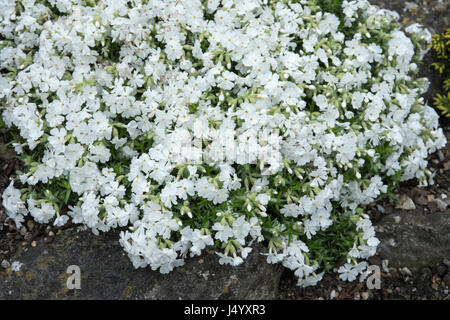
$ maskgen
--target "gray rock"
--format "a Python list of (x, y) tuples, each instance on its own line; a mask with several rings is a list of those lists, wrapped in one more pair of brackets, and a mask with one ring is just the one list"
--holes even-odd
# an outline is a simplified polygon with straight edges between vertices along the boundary
[(441, 199), (437, 198), (438, 199), (435, 199), (427, 205), (432, 213), (436, 212), (437, 211), (444, 211), (447, 207), (447, 203)]
[(448, 267), (450, 267), (450, 260), (446, 258), (444, 258), (443, 263)]
[[(20, 272), (11, 272), (10, 268), (5, 271), (0, 271), (0, 299), (166, 299), (272, 299), (276, 297), (280, 277), (283, 269), (281, 265), (270, 265), (265, 260), (265, 256), (261, 255), (262, 247), (256, 246), (244, 263), (237, 267), (223, 266), (218, 263), (218, 256), (211, 251), (200, 257), (186, 259), (186, 264), (165, 275), (147, 268), (135, 270), (118, 242), (118, 233), (109, 233), (98, 237), (87, 231), (78, 233), (71, 229), (55, 236), (55, 240), (51, 244), (40, 245), (17, 254), (14, 259), (23, 262)], [(81, 289), (68, 289), (67, 284), (68, 280), (73, 274), (66, 273), (69, 265), (79, 265), (81, 276)]]
[[(399, 223), (395, 223), (395, 214), (384, 216), (376, 225), (382, 227), (383, 232), (376, 233), (381, 242), (378, 248), (378, 252), (381, 258), (389, 260), (390, 266), (397, 267), (420, 267), (431, 266), (440, 263), (445, 259), (450, 257), (450, 209), (432, 214), (424, 214), (419, 211), (410, 211), (401, 215), (402, 219)], [(395, 246), (390, 246), (391, 238), (396, 242)]]
[(6, 269), (10, 267), (10, 263), (6, 260), (5, 259), (3, 260), (2, 261), (0, 265), (2, 268)]
[(415, 204), (416, 203), (419, 205), (424, 206), (428, 204), (428, 200), (423, 196), (417, 196), (415, 200)]
[(416, 208), (415, 204), (414, 203), (411, 198), (410, 198), (406, 195), (401, 195), (399, 199), (396, 204), (396, 209), (411, 210), (415, 210)]

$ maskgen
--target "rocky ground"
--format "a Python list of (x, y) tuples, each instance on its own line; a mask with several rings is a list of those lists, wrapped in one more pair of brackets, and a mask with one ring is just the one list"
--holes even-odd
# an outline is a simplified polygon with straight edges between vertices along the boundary
[[(217, 257), (209, 253), (191, 260), (180, 270), (165, 276), (149, 270), (134, 270), (117, 243), (117, 235), (94, 236), (89, 232), (75, 233), (72, 226), (57, 228), (36, 224), (29, 218), (21, 229), (4, 224), (6, 217), (4, 210), (0, 205), (0, 299), (71, 299), (75, 298), (98, 299), (294, 299), (450, 299), (450, 143), (445, 148), (430, 156), (429, 165), (436, 171), (435, 184), (425, 188), (418, 188), (416, 180), (406, 183), (398, 190), (399, 200), (387, 199), (367, 206), (366, 210), (371, 216), (381, 242), (377, 254), (369, 260), (370, 264), (380, 266), (381, 272), (381, 288), (369, 290), (364, 282), (347, 283), (340, 280), (336, 274), (327, 275), (317, 286), (304, 289), (297, 287), (293, 273), (278, 266), (267, 265), (256, 247), (248, 262), (235, 269), (217, 265)], [(416, 22), (426, 25), (432, 33), (440, 32), (450, 25), (450, 1), (422, 0), (411, 2), (399, 0), (371, 0), (374, 4), (397, 11), (404, 25)], [(5, 131), (0, 134), (0, 196), (9, 183), (9, 179), (20, 167), (13, 154), (5, 145), (9, 139)], [(430, 90), (425, 97), (431, 104), (431, 98), (441, 87), (442, 81), (430, 67), (433, 56), (429, 53), (424, 59), (421, 74), (431, 80)], [(72, 264), (82, 266), (82, 290), (68, 290), (66, 284), (68, 276), (65, 269)], [(441, 124), (450, 142), (450, 122), (441, 118)], [(23, 264), (21, 270), (15, 273), (11, 265), (16, 259)]]

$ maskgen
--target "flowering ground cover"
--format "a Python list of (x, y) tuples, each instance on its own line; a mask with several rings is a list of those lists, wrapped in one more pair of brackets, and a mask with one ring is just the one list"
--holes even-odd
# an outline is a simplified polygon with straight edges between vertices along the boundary
[(446, 140), (438, 124), (438, 115), (420, 96), (427, 90), (428, 80), (417, 78), (418, 66), (432, 35), (416, 23), (402, 31), (395, 13), (373, 7), (366, 1), (111, 1), (6, 1), (1, 2), (0, 93), (2, 124), (13, 137), (11, 143), (23, 164), (23, 169), (2, 195), (2, 203), (11, 222), (19, 227), (29, 214), (38, 223), (56, 225), (79, 224), (95, 233), (126, 227), (118, 239), (136, 268), (148, 266), (165, 274), (184, 263), (186, 258), (200, 254), (206, 247), (218, 247), (219, 264), (243, 264), (255, 241), (267, 243), (267, 263), (280, 263), (295, 272), (300, 286), (316, 285), (327, 271), (338, 270), (341, 279), (350, 281), (367, 276), (365, 260), (374, 254), (379, 243), (369, 217), (362, 207), (386, 194), (390, 195), (402, 180), (418, 179), (423, 186), (433, 181), (433, 172), (427, 169), (427, 155), (444, 146)]

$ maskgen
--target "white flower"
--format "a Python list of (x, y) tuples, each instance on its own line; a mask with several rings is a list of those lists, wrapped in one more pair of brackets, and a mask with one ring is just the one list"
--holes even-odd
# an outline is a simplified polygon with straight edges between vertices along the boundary
[(21, 224), (24, 220), (23, 216), (28, 214), (28, 212), (25, 206), (25, 202), (21, 200), (21, 195), (20, 190), (14, 188), (14, 184), (12, 180), (9, 185), (3, 193), (2, 198), (2, 205), (6, 210), (8, 217), (13, 220), (18, 228), (20, 228)]
[(331, 14), (327, 13), (326, 15), (325, 13), (325, 19), (320, 22), (318, 27), (321, 34), (323, 35), (329, 33), (335, 33), (340, 23), (339, 19), (333, 14)]
[(22, 266), (24, 264), (18, 261), (15, 261), (11, 263), (11, 271), (16, 272), (20, 271), (20, 270)]
[(304, 279), (299, 279), (298, 281), (298, 285), (304, 287), (313, 286), (317, 284), (323, 278), (324, 272), (314, 275), (309, 276)]
[(215, 223), (212, 228), (212, 229), (216, 231), (215, 238), (223, 242), (227, 241), (229, 238), (233, 236), (233, 229), (231, 228), (227, 225), (223, 225), (220, 223)]
[(197, 229), (196, 229), (192, 238), (192, 247), (190, 248), (191, 252), (195, 253), (199, 255), (202, 249), (203, 250), (206, 246), (210, 246), (213, 245), (213, 240), (210, 235), (201, 235), (199, 230)]
[(197, 181), (196, 190), (199, 196), (203, 197), (204, 198), (212, 200), (212, 198), (216, 196), (215, 195), (216, 190), (213, 184), (209, 182), (208, 182), (207, 178), (202, 178)]
[(61, 215), (59, 216), (55, 219), (53, 224), (56, 226), (60, 227), (65, 225), (68, 221), (69, 220), (69, 216), (65, 215)]
[(354, 265), (347, 263), (346, 263), (338, 269), (340, 279), (344, 280), (345, 281), (351, 281), (355, 280), (358, 274), (358, 272), (356, 268), (354, 268)]
[(408, 61), (413, 54), (414, 50), (414, 49), (410, 39), (406, 37), (406, 35), (401, 31), (397, 31), (392, 34), (392, 38), (389, 42), (389, 54), (392, 55), (397, 55), (401, 57), (408, 57)]
[(301, 210), (299, 206), (299, 205), (292, 203), (284, 206), (280, 211), (280, 212), (286, 216), (298, 217), (301, 211), (299, 210)]
[(42, 203), (40, 208), (36, 207), (30, 208), (30, 213), (31, 215), (37, 222), (42, 223), (48, 223), (50, 219), (52, 219), (56, 214), (56, 212), (54, 208), (51, 204), (47, 203)]
[(220, 264), (229, 264), (233, 266), (237, 266), (243, 263), (243, 259), (242, 258), (238, 256), (234, 257), (230, 257), (223, 254), (224, 253), (216, 252), (216, 254), (220, 256), (219, 263)]
[(243, 216), (239, 216), (236, 220), (235, 219), (232, 225), (233, 235), (236, 239), (236, 240), (242, 244), (245, 244), (245, 239), (249, 233), (250, 231), (250, 224), (245, 220), (245, 216), (241, 215)]

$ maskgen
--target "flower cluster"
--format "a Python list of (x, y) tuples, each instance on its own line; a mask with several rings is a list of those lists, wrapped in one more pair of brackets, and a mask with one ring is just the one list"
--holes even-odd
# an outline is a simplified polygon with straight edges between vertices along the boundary
[(217, 247), (220, 264), (240, 265), (251, 251), (254, 242), (267, 242), (267, 263), (280, 263), (294, 271), (303, 287), (317, 283), (325, 272), (337, 269), (344, 281), (365, 275), (365, 259), (374, 254), (379, 243), (368, 215), (360, 207), (392, 191), (400, 181), (416, 178), (424, 184), (431, 182), (433, 175), (427, 168), (427, 155), (446, 144), (443, 132), (438, 127), (438, 114), (419, 97), (427, 90), (428, 80), (415, 78), (429, 33), (417, 24), (402, 32), (394, 12), (378, 9), (364, 0), (344, 0), (339, 12), (327, 12), (318, 0), (289, 1), (285, 0), (0, 0), (0, 99), (3, 123), (13, 135), (12, 145), (26, 168), (4, 192), (2, 204), (11, 220), (20, 225), (28, 213), (37, 221), (61, 226), (71, 221), (97, 233), (120, 229), (120, 241), (135, 267), (148, 267), (166, 273), (183, 264), (186, 257), (200, 255), (206, 247)]

